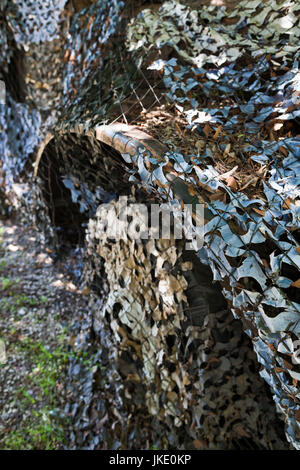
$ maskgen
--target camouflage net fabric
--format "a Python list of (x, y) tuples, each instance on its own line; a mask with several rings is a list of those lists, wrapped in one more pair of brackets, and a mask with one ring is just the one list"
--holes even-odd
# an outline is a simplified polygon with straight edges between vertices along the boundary
[[(169, 437), (172, 433), (179, 439), (177, 445), (216, 449), (236, 448), (245, 446), (245, 442), (257, 448), (284, 448), (281, 438), (273, 431), (276, 427), (270, 399), (266, 395), (262, 381), (258, 381), (254, 355), (249, 349), (249, 342), (243, 334), (240, 323), (232, 317), (218, 287), (213, 285), (210, 270), (202, 264), (193, 253), (184, 251), (184, 242), (165, 239), (136, 240), (132, 239), (111, 241), (106, 235), (105, 227), (114, 225), (113, 216), (108, 220), (103, 206), (99, 206), (95, 217), (90, 220), (87, 233), (87, 257), (91, 266), (102, 260), (105, 274), (103, 288), (107, 294), (101, 310), (90, 308), (93, 313), (94, 330), (98, 336), (101, 329), (106, 328), (114, 356), (114, 367), (119, 373), (120, 390), (124, 400), (131, 402), (130, 410), (134, 421), (137, 413), (145, 408), (150, 415), (167, 427), (166, 443), (161, 439), (160, 445), (167, 449), (170, 444)], [(124, 210), (124, 203), (137, 203), (136, 198), (130, 197), (128, 201), (114, 200), (116, 222)], [(91, 268), (85, 272), (91, 282), (96, 271)], [(142, 226), (143, 221), (135, 214), (129, 212), (135, 222)]]
[[(286, 414), (288, 439), (299, 449), (299, 390), (296, 382), (300, 379), (297, 355), (299, 339), (299, 143), (298, 131), (299, 97), (298, 39), (300, 34), (298, 4), (282, 2), (241, 2), (238, 8), (228, 16), (220, 9), (195, 12), (175, 2), (164, 4), (158, 15), (148, 10), (140, 15), (140, 20), (134, 23), (129, 32), (129, 41), (131, 49), (149, 48), (150, 43), (159, 49), (165, 44), (172, 44), (177, 54), (167, 60), (155, 60), (149, 67), (163, 72), (168, 96), (185, 115), (190, 128), (196, 127), (208, 138), (217, 139), (223, 134), (216, 156), (207, 149), (187, 158), (173, 151), (159, 167), (166, 167), (171, 159), (179, 178), (203, 189), (199, 199), (203, 201), (214, 216), (205, 226), (205, 256), (214, 273), (214, 279), (222, 281), (224, 294), (232, 308), (234, 316), (241, 319), (246, 330), (253, 341), (254, 348), (263, 367), (261, 374), (270, 385), (279, 409)], [(256, 188), (249, 194), (242, 193), (232, 171), (220, 175), (209, 161), (223, 158), (232, 150), (235, 161), (239, 157), (244, 165), (248, 162), (258, 162), (260, 168), (267, 164), (268, 171), (262, 182), (260, 194)], [(286, 126), (289, 130), (287, 138), (276, 136), (276, 132)], [(210, 108), (199, 107), (199, 100), (210, 98)], [(229, 105), (218, 109), (214, 104), (220, 102), (220, 94)], [(236, 112), (237, 107), (246, 117), (242, 120)], [(160, 186), (167, 181), (158, 178)], [(233, 148), (238, 144), (238, 152)]]
[(3, 0), (0, 7), (0, 21), (1, 25), (0, 40), (1, 51), (0, 68), (0, 80), (4, 81), (6, 89), (5, 104), (0, 104), (0, 118), (1, 140), (0, 144), (1, 162), (1, 184), (11, 185), (20, 182), (20, 176), (24, 171), (29, 158), (35, 153), (42, 140), (47, 128), (55, 123), (61, 81), (60, 74), (62, 61), (61, 56), (61, 36), (62, 29), (60, 16), (67, 0), (29, 1), (16, 0), (12, 1)]
[[(122, 159), (122, 155), (106, 144), (97, 141), (92, 133), (81, 135), (74, 132), (51, 140), (45, 147), (38, 169), (43, 198), (49, 209), (49, 227), (56, 227), (56, 235), (62, 244), (62, 236), (77, 240), (80, 223), (88, 220), (84, 280), (93, 293), (87, 318), (83, 320), (76, 342), (79, 351), (86, 351), (87, 345), (91, 342), (98, 358), (103, 350), (109, 351), (110, 388), (123, 397), (119, 399), (113, 394), (113, 403), (108, 406), (108, 414), (118, 418), (118, 426), (114, 434), (118, 435), (122, 446), (140, 446), (143, 438), (136, 436), (136, 445), (124, 434), (130, 416), (130, 425), (133, 433), (138, 421), (148, 416), (148, 441), (157, 443), (164, 448), (183, 446), (209, 448), (285, 448), (272, 405), (260, 380), (254, 355), (238, 321), (233, 319), (217, 286), (213, 285), (210, 271), (193, 255), (193, 261), (181, 260), (182, 248), (173, 241), (157, 240), (157, 248), (151, 243), (137, 247), (133, 241), (119, 244), (105, 237), (105, 227), (114, 225), (114, 221), (102, 215), (103, 202), (117, 203), (116, 196), (132, 192), (132, 168)], [(78, 382), (78, 373), (83, 387), (68, 411), (75, 421), (73, 441), (89, 448), (99, 445), (96, 426), (90, 429), (89, 417), (95, 401), (95, 382), (101, 368), (97, 360), (92, 373), (86, 373), (81, 364), (75, 363), (70, 371)], [(159, 198), (159, 194), (146, 192), (140, 180), (135, 179), (135, 187), (140, 201), (149, 204)], [(163, 435), (168, 430), (165, 440), (156, 434), (157, 425)], [(106, 425), (102, 434), (108, 442)], [(156, 330), (158, 338), (155, 342), (153, 337)], [(87, 334), (94, 338), (87, 342)], [(85, 420), (81, 417), (85, 409)]]
[[(287, 440), (300, 449), (299, 362), (299, 239), (299, 35), (299, 5), (295, 2), (258, 1), (242, 2), (229, 13), (225, 8), (205, 7), (195, 10), (174, 0), (164, 3), (159, 10), (152, 8), (144, 10), (128, 24), (128, 13), (122, 14), (123, 2), (101, 1), (73, 16), (67, 38), (60, 113), (55, 132), (56, 150), (49, 143), (40, 160), (35, 188), (30, 191), (45, 209), (41, 222), (57, 235), (64, 222), (56, 213), (59, 199), (68, 201), (72, 229), (88, 225), (87, 240), (86, 280), (91, 282), (98, 271), (105, 279), (105, 286), (91, 300), (91, 318), (83, 320), (80, 336), (101, 343), (113, 371), (110, 389), (115, 401), (116, 428), (129, 420), (133, 389), (149, 413), (158, 414), (170, 429), (177, 425), (179, 431), (173, 446), (187, 445), (181, 435), (185, 433), (196, 448), (235, 447), (243, 436), (266, 448), (282, 448), (283, 442), (271, 432), (271, 409), (256, 369), (251, 371), (249, 345), (241, 332), (241, 325), (250, 338), (261, 367), (259, 373), (269, 385), (278, 410), (285, 419)], [(202, 324), (185, 328), (186, 315), (178, 306), (189, 288), (180, 247), (171, 241), (163, 250), (159, 244), (151, 249), (172, 267), (179, 268), (175, 277), (147, 254), (147, 247), (128, 245), (106, 246), (95, 229), (99, 204), (129, 191), (130, 182), (164, 202), (204, 203), (205, 209), (204, 246), (196, 256), (213, 272), (213, 280), (219, 282), (235, 321), (225, 308), (208, 311)], [(125, 151), (120, 155), (95, 141), (95, 126), (116, 121), (135, 124), (151, 132), (168, 147), (166, 153), (154, 154), (141, 145), (135, 155)], [(134, 289), (128, 305), (144, 319), (142, 325), (128, 316), (125, 299), (129, 287), (120, 285), (117, 271), (109, 267), (115, 262), (125, 266), (126, 250), (139, 252), (144, 262), (140, 265), (137, 255), (133, 260), (138, 272), (127, 272), (128, 282), (146, 286), (147, 270), (154, 269), (157, 289), (149, 288), (148, 309), (141, 308), (140, 289)], [(179, 293), (180, 301), (173, 292), (169, 314), (174, 321), (167, 321), (164, 314), (167, 303), (157, 300), (161, 279)], [(79, 124), (91, 136), (89, 143), (71, 137), (70, 131)], [(24, 156), (31, 154), (38, 143), (35, 139), (17, 163), (24, 165)], [(86, 400), (85, 413), (101, 408), (101, 404)], [(83, 445), (87, 436), (83, 420), (77, 423)], [(113, 161), (120, 168), (119, 177), (108, 172)], [(146, 384), (154, 380), (155, 393), (147, 395)], [(215, 386), (217, 379), (222, 384), (225, 402)], [(86, 395), (91, 394), (94, 377), (91, 373)], [(149, 117), (151, 112), (157, 112), (157, 126)], [(108, 165), (98, 163), (108, 152)], [(100, 332), (100, 321), (111, 337)], [(2, 158), (2, 164), (7, 172), (8, 158)], [(160, 307), (154, 319), (154, 301)], [(235, 424), (234, 413), (238, 409), (240, 418)], [(124, 378), (125, 363), (130, 367)], [(97, 259), (97, 250), (104, 261)], [(33, 135), (41, 137), (38, 130)]]

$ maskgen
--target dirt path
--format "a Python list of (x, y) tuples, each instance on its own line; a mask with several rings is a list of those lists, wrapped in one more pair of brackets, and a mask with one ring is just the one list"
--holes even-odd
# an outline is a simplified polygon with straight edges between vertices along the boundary
[(64, 260), (64, 263), (54, 263), (49, 254), (41, 248), (31, 230), (21, 227), (10, 221), (0, 221), (0, 362), (0, 436), (0, 449), (55, 449), (64, 447), (67, 422), (64, 415), (65, 399), (65, 386), (69, 355), (70, 332), (69, 327), (75, 315), (86, 308), (87, 298), (77, 288), (72, 281), (71, 277), (62, 267), (73, 260)]

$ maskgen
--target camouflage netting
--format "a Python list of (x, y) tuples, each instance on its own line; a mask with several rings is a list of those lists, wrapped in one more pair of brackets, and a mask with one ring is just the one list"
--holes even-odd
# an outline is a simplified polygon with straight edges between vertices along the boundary
[[(146, 442), (154, 442), (164, 448), (172, 447), (231, 448), (285, 448), (280, 425), (274, 413), (274, 408), (259, 376), (254, 354), (239, 322), (232, 317), (218, 286), (212, 283), (211, 271), (191, 252), (183, 252), (184, 242), (176, 244), (174, 240), (151, 240), (145, 244), (132, 241), (124, 242), (107, 239), (105, 229), (117, 222), (103, 214), (107, 201), (116, 204), (120, 196), (129, 196), (134, 192), (138, 201), (149, 205), (160, 201), (160, 194), (143, 185), (139, 174), (134, 179), (135, 185), (131, 182), (133, 169), (115, 149), (96, 140), (94, 134), (84, 135), (75, 132), (58, 136), (45, 146), (37, 171), (40, 190), (48, 215), (48, 228), (55, 228), (55, 237), (60, 246), (67, 242), (74, 244), (83, 243), (84, 235), (83, 229), (88, 224), (85, 259), (84, 280), (92, 292), (88, 317), (82, 320), (83, 327), (76, 340), (78, 351), (89, 351), (88, 344), (98, 357), (109, 355), (109, 384), (113, 398), (100, 420), (106, 418), (108, 427), (117, 416), (118, 425), (114, 432), (123, 448), (147, 446)], [(70, 371), (81, 377), (77, 398), (73, 391), (69, 393), (74, 403), (68, 411), (74, 418), (75, 424), (72, 436), (74, 447), (79, 444), (88, 448), (99, 445), (99, 432), (96, 421), (91, 429), (90, 417), (94, 406), (100, 363), (96, 361), (93, 373), (86, 372), (80, 363), (75, 363)], [(147, 431), (144, 437), (135, 430), (147, 416)], [(107, 428), (103, 424), (102, 437), (105, 442), (111, 442)], [(107, 401), (107, 395), (100, 391), (101, 400)], [(130, 441), (131, 432), (136, 437)], [(137, 213), (133, 218), (138, 224)]]
[[(136, 199), (132, 197), (127, 201), (115, 200), (115, 220), (108, 220), (104, 209), (100, 206), (95, 217), (89, 221), (87, 240), (87, 258), (92, 268), (86, 271), (91, 282), (95, 273), (96, 259), (103, 263), (104, 279), (103, 288), (105, 300), (100, 310), (92, 308), (95, 334), (105, 328), (114, 354), (113, 366), (119, 374), (118, 380), (122, 398), (131, 404), (129, 409), (134, 421), (136, 413), (142, 410), (163, 424), (168, 430), (166, 439), (161, 439), (159, 447), (169, 448), (171, 433), (175, 434), (173, 446), (211, 448), (234, 448), (252, 446), (256, 448), (284, 448), (282, 436), (276, 435), (276, 421), (262, 382), (257, 379), (257, 369), (254, 356), (238, 321), (233, 318), (227, 307), (218, 285), (213, 285), (210, 269), (201, 263), (194, 253), (184, 251), (184, 241), (161, 239), (138, 240), (132, 239), (112, 241), (105, 237), (105, 227), (116, 224), (124, 209), (124, 203), (137, 203)], [(139, 220), (138, 213), (130, 213), (135, 223), (142, 226), (143, 220)]]
[[(279, 413), (284, 418), (287, 440), (300, 450), (299, 360), (299, 203), (299, 8), (298, 2), (253, 1), (241, 2), (234, 10), (212, 7), (191, 8), (173, 0), (140, 12), (117, 1), (102, 0), (82, 11), (74, 1), (76, 14), (66, 6), (61, 32), (70, 25), (59, 49), (55, 41), (51, 50), (53, 59), (42, 73), (53, 84), (53, 67), (63, 50), (62, 87), (40, 96), (43, 86), (28, 87), (31, 106), (21, 100), (22, 80), (17, 84), (18, 96), (8, 90), (8, 105), (0, 110), (19, 120), (17, 125), (8, 125), (7, 115), (0, 114), (3, 132), (2, 170), (8, 179), (22, 170), (49, 126), (55, 126), (54, 137), (39, 155), (36, 180), (22, 200), (49, 242), (64, 239), (86, 245), (85, 280), (92, 290), (90, 311), (78, 326), (80, 330), (75, 347), (94, 354), (94, 367), (91, 372), (77, 364), (71, 364), (70, 373), (78, 384), (78, 391), (69, 391), (74, 403), (67, 409), (74, 421), (73, 445), (101, 448), (103, 440), (112, 447), (111, 426), (118, 439), (116, 448), (145, 446), (157, 442), (161, 447), (232, 448), (244, 447), (285, 448), (279, 424), (259, 374), (268, 382)], [(139, 201), (203, 203), (205, 207), (204, 247), (188, 260), (181, 244), (173, 241), (108, 243), (101, 234), (101, 204), (132, 193), (134, 183)], [(94, 127), (115, 121), (136, 124), (154, 135), (169, 148), (167, 152), (155, 154), (141, 145), (135, 154), (119, 153), (113, 148), (97, 142)], [(9, 22), (10, 8), (5, 7), (2, 44), (18, 58), (10, 59), (16, 68), (27, 49), (20, 18)], [(41, 42), (60, 40), (55, 29), (43, 36), (43, 19), (39, 23)], [(28, 63), (38, 76), (39, 48), (34, 49)], [(2, 61), (0, 69), (5, 81), (8, 76), (7, 63)], [(112, 371), (106, 387), (104, 366)], [(59, 22), (49, 6), (49, 21)], [(210, 267), (213, 282), (204, 282)], [(12, 3), (21, 12), (24, 1)], [(260, 367), (256, 364), (250, 345), (254, 347)], [(82, 124), (81, 133), (73, 129)], [(65, 2), (56, 2), (62, 9)]]

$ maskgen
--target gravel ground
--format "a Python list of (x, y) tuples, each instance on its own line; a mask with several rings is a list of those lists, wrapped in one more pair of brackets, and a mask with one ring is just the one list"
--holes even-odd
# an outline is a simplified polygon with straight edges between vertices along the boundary
[(66, 258), (61, 262), (54, 262), (49, 253), (39, 245), (33, 231), (8, 220), (0, 222), (0, 362), (0, 438), (0, 449), (54, 449), (61, 448), (66, 444), (65, 437), (68, 424), (63, 412), (66, 402), (66, 388), (68, 362), (72, 340), (69, 327), (74, 316), (85, 310), (87, 305), (87, 298), (75, 285), (66, 268), (74, 260)]

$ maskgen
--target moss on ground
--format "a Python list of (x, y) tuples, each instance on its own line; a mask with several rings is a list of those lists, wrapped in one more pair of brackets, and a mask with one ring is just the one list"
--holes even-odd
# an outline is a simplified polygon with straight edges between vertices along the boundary
[[(7, 235), (0, 226), (0, 340), (5, 346), (6, 363), (0, 364), (0, 391), (2, 398), (0, 421), (0, 450), (55, 450), (67, 447), (67, 429), (69, 425), (68, 419), (64, 412), (66, 401), (66, 385), (68, 373), (69, 359), (75, 355), (70, 350), (68, 324), (62, 325), (59, 313), (53, 306), (53, 301), (45, 295), (40, 295), (38, 286), (33, 286), (32, 291), (28, 292), (28, 280), (26, 287), (22, 276), (26, 270), (34, 272), (35, 266), (32, 259), (32, 267), (21, 250), (12, 253), (7, 250)], [(53, 333), (53, 327), (57, 328), (58, 334)], [(87, 363), (87, 358), (77, 358)], [(54, 289), (49, 287), (49, 296)], [(45, 280), (49, 272), (45, 270)]]
[(62, 448), (65, 443), (65, 428), (67, 425), (66, 417), (62, 414), (57, 394), (57, 385), (63, 378), (68, 362), (68, 354), (62, 341), (60, 346), (56, 349), (51, 351), (44, 345), (36, 342), (25, 336), (22, 340), (15, 343), (13, 347), (23, 354), (30, 366), (31, 371), (28, 375), (26, 382), (20, 389), (15, 391), (14, 403), (19, 409), (21, 414), (27, 411), (26, 418), (21, 421), (20, 427), (7, 433), (0, 444), (0, 448), (16, 450), (21, 449), (40, 449), (49, 450)]

